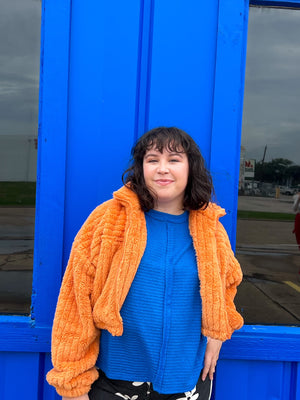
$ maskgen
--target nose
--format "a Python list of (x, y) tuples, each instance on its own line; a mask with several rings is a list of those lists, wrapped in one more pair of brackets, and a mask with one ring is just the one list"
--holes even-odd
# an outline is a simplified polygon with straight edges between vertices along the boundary
[(168, 168), (167, 163), (166, 163), (162, 161), (162, 162), (159, 163), (157, 172), (161, 174), (165, 174), (169, 173), (169, 169)]

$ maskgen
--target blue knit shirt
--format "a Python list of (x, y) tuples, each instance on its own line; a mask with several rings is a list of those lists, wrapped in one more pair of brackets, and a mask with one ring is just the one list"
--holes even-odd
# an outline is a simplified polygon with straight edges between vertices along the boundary
[(133, 282), (121, 310), (121, 314), (123, 321), (123, 335), (119, 337), (113, 336), (106, 330), (101, 331), (100, 346), (100, 354), (96, 364), (109, 378), (129, 381), (152, 382), (154, 390), (164, 394), (180, 393), (190, 391), (196, 384), (203, 366), (204, 356), (207, 340), (201, 333), (201, 305), (200, 289), (195, 252), (189, 230), (188, 219), (189, 215), (187, 211), (180, 215), (173, 215), (153, 210), (145, 213), (147, 229), (147, 243), (145, 251)]

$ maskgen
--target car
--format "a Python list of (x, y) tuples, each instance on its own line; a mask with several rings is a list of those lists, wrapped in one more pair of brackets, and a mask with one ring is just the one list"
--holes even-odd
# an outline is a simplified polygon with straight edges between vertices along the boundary
[(280, 193), (286, 195), (291, 195), (295, 194), (296, 191), (294, 191), (296, 190), (290, 187), (280, 187)]

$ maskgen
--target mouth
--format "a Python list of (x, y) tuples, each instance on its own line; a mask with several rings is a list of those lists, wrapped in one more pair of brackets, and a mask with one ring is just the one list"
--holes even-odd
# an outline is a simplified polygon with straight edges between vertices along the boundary
[(155, 183), (161, 186), (165, 186), (169, 184), (173, 183), (173, 180), (167, 179), (157, 179), (159, 180), (155, 180)]

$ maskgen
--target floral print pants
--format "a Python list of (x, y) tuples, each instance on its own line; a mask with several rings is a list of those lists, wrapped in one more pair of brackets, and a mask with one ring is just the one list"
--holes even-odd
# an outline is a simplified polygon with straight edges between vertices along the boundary
[(94, 383), (88, 395), (90, 400), (166, 400), (211, 400), (212, 382), (207, 375), (207, 377), (204, 383), (200, 377), (196, 385), (191, 391), (182, 393), (172, 394), (161, 394), (153, 390), (152, 384), (149, 382), (132, 382), (121, 380), (115, 380), (107, 378), (105, 374), (99, 369), (99, 378)]

